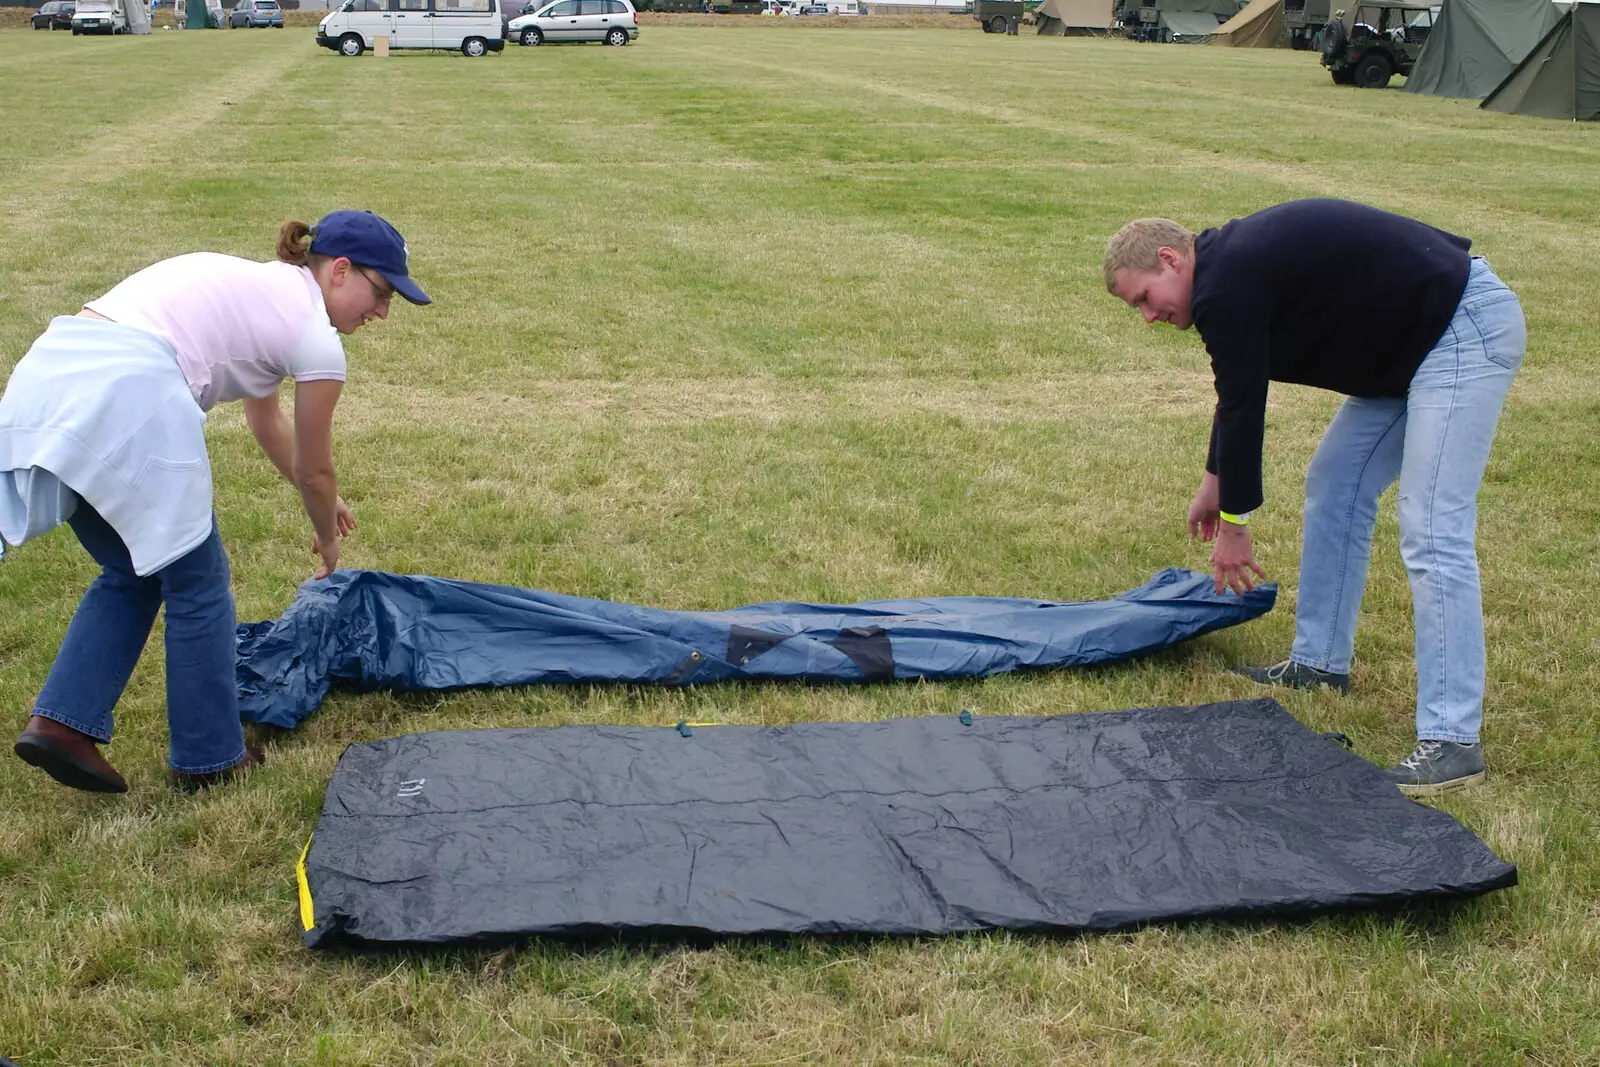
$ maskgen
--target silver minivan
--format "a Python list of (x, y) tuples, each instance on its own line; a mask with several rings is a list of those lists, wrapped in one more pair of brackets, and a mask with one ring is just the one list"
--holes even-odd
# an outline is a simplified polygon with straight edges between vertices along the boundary
[(509, 21), (506, 37), (527, 46), (574, 41), (601, 41), (608, 45), (623, 46), (639, 37), (637, 14), (629, 0), (556, 0)]

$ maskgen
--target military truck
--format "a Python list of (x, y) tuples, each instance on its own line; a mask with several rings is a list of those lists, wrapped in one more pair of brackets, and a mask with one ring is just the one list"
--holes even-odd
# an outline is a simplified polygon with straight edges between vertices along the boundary
[(1024, 3), (1020, 0), (974, 0), (972, 7), (972, 17), (979, 21), (983, 32), (1004, 34), (1008, 32), (1010, 18), (1020, 22), (1024, 14)]
[(1121, 35), (1137, 41), (1152, 42), (1190, 42), (1205, 39), (1223, 22), (1237, 13), (1243, 6), (1239, 0), (1117, 0), (1114, 4), (1114, 21)]
[(1320, 46), (1320, 35), (1335, 6), (1331, 0), (1283, 0), (1284, 23), (1293, 49), (1310, 50)]
[(1414, 0), (1386, 0), (1380, 3), (1361, 3), (1350, 7), (1340, 25), (1324, 35), (1321, 64), (1329, 69), (1334, 82), (1368, 88), (1384, 88), (1395, 74), (1409, 75), (1432, 27), (1432, 11), (1428, 5)]

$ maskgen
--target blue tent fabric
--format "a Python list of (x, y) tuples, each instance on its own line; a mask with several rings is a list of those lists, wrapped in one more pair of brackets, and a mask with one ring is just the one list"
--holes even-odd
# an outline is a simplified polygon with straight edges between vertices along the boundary
[(967, 716), (674, 729), (594, 725), (432, 732), (351, 745), (340, 758), (299, 872), (302, 933), (308, 945), (438, 943), (534, 936), (588, 937), (613, 934), (939, 934), (985, 929), (1096, 931), (1183, 917), (1284, 916), (1475, 895), (1516, 884), (1517, 871), (1453, 817), (1403, 797), (1380, 768), (1300, 724), (1271, 699), (1047, 717)]
[(1276, 585), (1265, 583), (1244, 596), (1214, 593), (1211, 575), (1171, 568), (1127, 593), (1102, 601), (1066, 602), (990, 597), (952, 597), (875, 601), (846, 605), (764, 603), (718, 612), (670, 611), (541, 591), (370, 571), (340, 570), (326, 580), (306, 583), (280, 620), (240, 626), (237, 674), (244, 720), (291, 729), (314, 711), (335, 682), (361, 690), (425, 691), (531, 684), (620, 683), (686, 685), (732, 680), (781, 679), (811, 683), (964, 678), (1031, 668), (1077, 667), (1134, 657), (1261, 616), (1275, 603)]

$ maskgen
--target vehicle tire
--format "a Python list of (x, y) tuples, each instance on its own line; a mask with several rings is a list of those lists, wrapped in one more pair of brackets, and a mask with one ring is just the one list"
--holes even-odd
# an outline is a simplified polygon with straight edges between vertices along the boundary
[(364, 45), (361, 37), (355, 33), (350, 33), (345, 35), (340, 39), (339, 50), (342, 55), (353, 57), (358, 57), (364, 52)]
[(519, 38), (520, 42), (523, 46), (537, 46), (542, 44), (543, 40), (543, 36), (542, 31), (535, 27), (524, 28)]
[(1360, 87), (1376, 89), (1386, 87), (1393, 73), (1393, 67), (1386, 56), (1379, 54), (1372, 54), (1363, 58), (1354, 70), (1354, 83)]
[(1344, 85), (1350, 85), (1354, 83), (1354, 72), (1353, 68), (1347, 67), (1336, 68), (1331, 71), (1332, 80), (1335, 84)]
[(988, 23), (989, 27), (991, 33), (1000, 34), (1005, 34), (1007, 30), (1007, 25), (1005, 17), (996, 14)]
[(461, 49), (462, 54), (467, 57), (480, 57), (486, 53), (487, 45), (483, 38), (473, 37), (463, 41)]
[(603, 43), (609, 46), (620, 47), (627, 45), (629, 39), (626, 30), (619, 27), (614, 27), (607, 32)]

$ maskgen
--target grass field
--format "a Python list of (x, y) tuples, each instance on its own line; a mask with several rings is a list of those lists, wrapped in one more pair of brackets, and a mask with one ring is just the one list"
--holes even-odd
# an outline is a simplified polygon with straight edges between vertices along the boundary
[[(122, 704), (111, 757), (133, 785), (120, 799), (70, 793), (6, 755), (0, 770), (0, 1055), (43, 1065), (815, 1063), (1545, 1065), (1600, 1063), (1600, 716), (1598, 354), (1592, 247), (1600, 227), (1600, 129), (1481, 113), (1471, 103), (1334, 87), (1310, 55), (920, 31), (647, 28), (637, 46), (517, 49), (476, 61), (442, 54), (347, 60), (313, 47), (308, 30), (73, 40), (66, 34), (0, 33), (5, 222), (0, 227), (0, 371), (8, 371), (46, 324), (154, 259), (199, 248), (267, 258), (278, 220), (370, 206), (398, 222), (435, 307), (404, 307), (347, 342), (352, 373), (336, 426), (342, 485), (361, 523), (344, 565), (531, 586), (668, 607), (713, 608), (761, 600), (976, 594), (1086, 598), (1121, 592), (1168, 564), (1206, 565), (1181, 522), (1203, 463), (1212, 386), (1197, 338), (1147, 326), (1103, 291), (1097, 266), (1107, 237), (1127, 218), (1158, 213), (1203, 226), (1296, 196), (1347, 195), (1470, 235), (1524, 300), (1530, 341), (1483, 489), (1480, 542), (1489, 635), (1488, 785), (1440, 803), (1521, 868), (1521, 886), (1460, 906), (1289, 923), (1168, 925), (1114, 936), (566, 947), (315, 956), (299, 946), (292, 871), (339, 753), (349, 742), (437, 728), (701, 719), (768, 724), (955, 712), (1050, 714), (1254, 696), (1228, 663), (1281, 659), (1291, 638), (1302, 472), (1337, 398), (1292, 386), (1274, 391), (1257, 553), (1284, 591), (1271, 616), (1149, 661), (1090, 672), (865, 689), (525, 690), (407, 699), (337, 694), (243, 785), (185, 799), (166, 791), (161, 643), (154, 640)], [(255, 448), (237, 410), (218, 410), (209, 424), (220, 517), (242, 620), (276, 617), (314, 567), (296, 497)], [(1346, 731), (1364, 757), (1392, 763), (1413, 741), (1410, 606), (1390, 497), (1381, 519), (1351, 697), (1287, 694), (1284, 705), (1313, 729)], [(0, 564), (0, 708), (19, 730), (92, 566), (61, 530)]]

